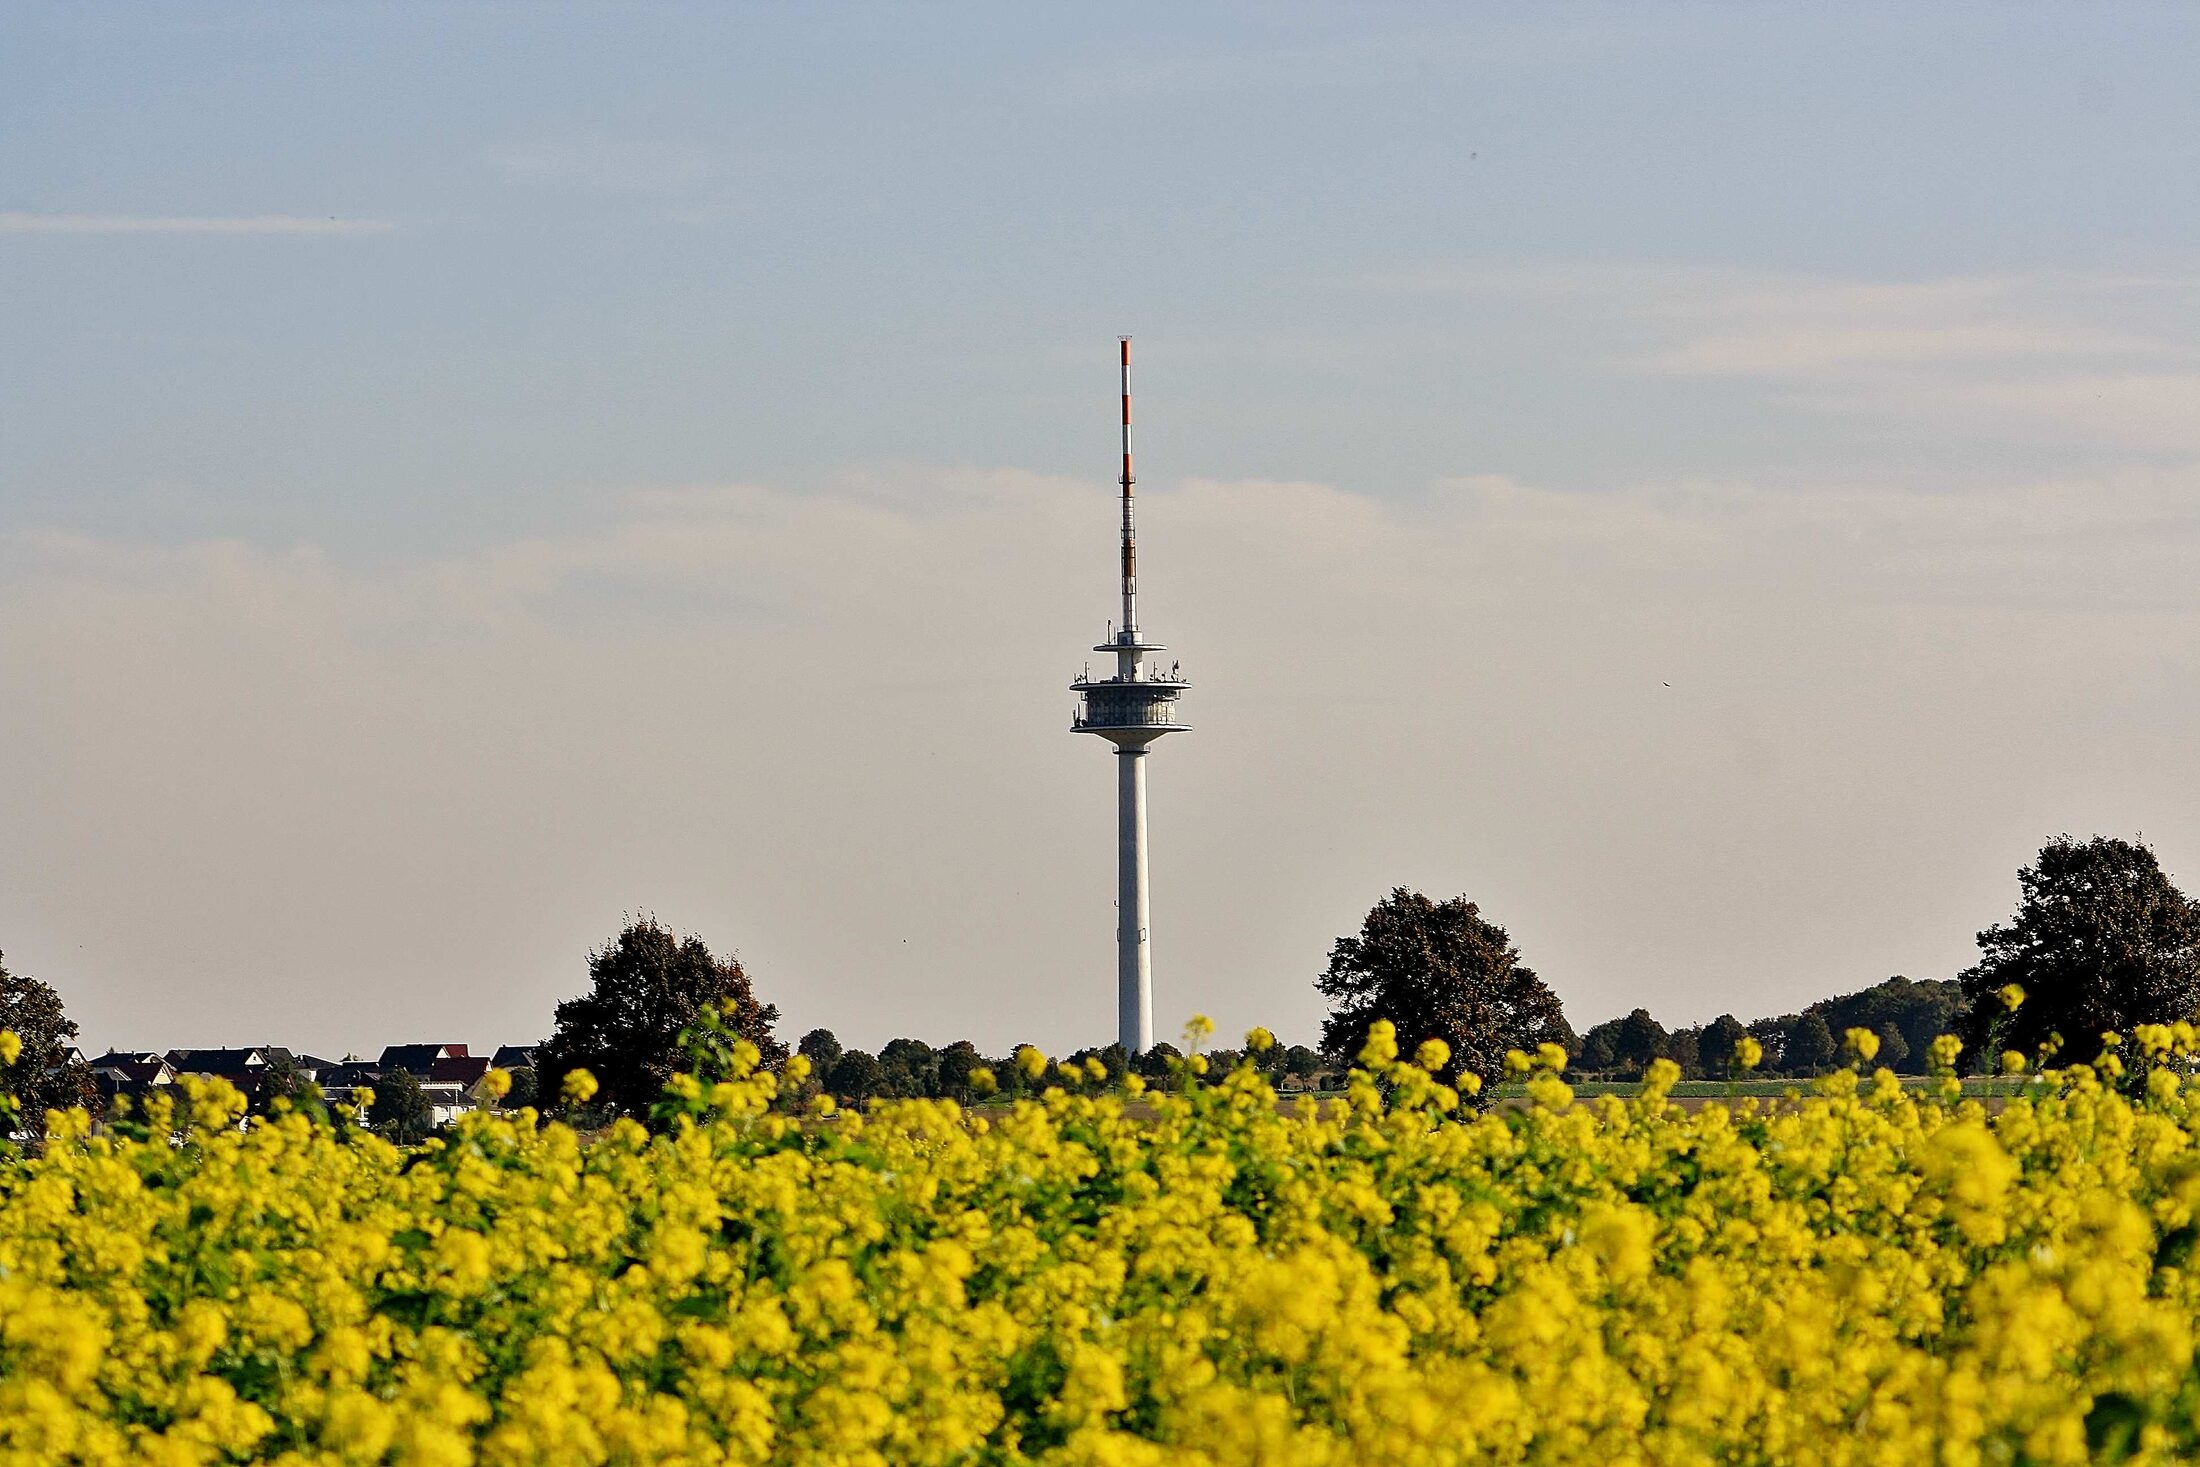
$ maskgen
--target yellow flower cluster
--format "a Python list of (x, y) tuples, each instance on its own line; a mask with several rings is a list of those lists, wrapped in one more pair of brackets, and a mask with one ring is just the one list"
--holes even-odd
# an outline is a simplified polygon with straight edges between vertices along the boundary
[(837, 1464), (1727, 1464), (1998, 1464), (2193, 1459), (2200, 1172), (2190, 1030), (2137, 1034), (2125, 1073), (2077, 1067), (2002, 1085), (1992, 1103), (1847, 1070), (1788, 1100), (1678, 1107), (1662, 1061), (1639, 1097), (1575, 1103), (1548, 1053), (1518, 1059), (1531, 1099), (1477, 1111), (1378, 1033), (1344, 1100), (1283, 1106), (1251, 1066), (1130, 1101), (1077, 1078), (1004, 1108), (907, 1101), (826, 1118), (779, 1113), (776, 1080), (742, 1053), (732, 1073), (678, 1086), (657, 1135), (627, 1121), (592, 1139), (534, 1117), (479, 1114), (415, 1150), (297, 1114), (243, 1124), (240, 1097), (218, 1082), (96, 1136), (82, 1115), (55, 1117), (42, 1155), (0, 1167), (0, 1464)]

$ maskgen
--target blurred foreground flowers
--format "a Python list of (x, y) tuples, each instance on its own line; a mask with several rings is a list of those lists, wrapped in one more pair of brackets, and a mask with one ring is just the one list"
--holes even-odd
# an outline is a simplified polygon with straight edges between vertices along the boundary
[(241, 1127), (241, 1100), (219, 1082), (97, 1137), (81, 1115), (58, 1117), (42, 1157), (0, 1164), (0, 1463), (1159, 1463), (1970, 1464), (2189, 1460), (2195, 1451), (2196, 1210), (2200, 1205), (2189, 1029), (2142, 1035), (2123, 1074), (2077, 1067), (2004, 1085), (2006, 1108), (1843, 1071), (1794, 1101), (1676, 1108), (1663, 1061), (1639, 1098), (1576, 1104), (1548, 1054), (1519, 1057), (1530, 1101), (1480, 1112), (1375, 1041), (1345, 1100), (1284, 1110), (1250, 1067), (1133, 1102), (1091, 1095), (1075, 1070), (1041, 1098), (973, 1113), (921, 1100), (800, 1119), (776, 1112), (778, 1080), (738, 1048), (729, 1069), (669, 1088), (656, 1135), (624, 1120), (592, 1140), (529, 1113), (469, 1116), (448, 1136), (402, 1151), (348, 1123), (294, 1115)]

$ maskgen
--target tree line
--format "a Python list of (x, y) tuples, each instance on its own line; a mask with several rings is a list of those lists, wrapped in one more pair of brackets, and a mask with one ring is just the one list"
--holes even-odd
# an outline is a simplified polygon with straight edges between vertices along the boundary
[(1509, 936), (1463, 897), (1439, 904), (1401, 887), (1372, 911), (1357, 936), (1340, 939), (1317, 986), (1333, 1003), (1322, 1046), (1334, 1061), (1354, 1055), (1377, 1017), (1393, 1021), (1402, 1047), (1436, 1037), (1451, 1048), (1450, 1073), (1498, 1074), (1505, 1051), (1558, 1044), (1577, 1075), (1636, 1078), (1655, 1060), (1670, 1059), (1687, 1075), (1722, 1078), (1738, 1072), (1737, 1054), (1751, 1054), (1757, 1073), (1809, 1077), (1842, 1061), (1841, 1036), (1861, 1028), (1876, 1038), (1876, 1062), (1900, 1073), (1923, 1073), (1932, 1039), (1952, 1033), (1964, 1043), (1959, 1068), (1988, 1068), (2012, 1051), (2028, 1062), (2088, 1062), (2100, 1052), (2106, 1035), (2128, 1033), (2135, 1025), (2200, 1020), (2200, 907), (2175, 886), (2145, 843), (2098, 836), (2080, 842), (2066, 835), (2049, 843), (2018, 873), (2019, 901), (2012, 919), (1976, 934), (1982, 959), (1952, 980), (1891, 978), (1863, 990), (1813, 1003), (1799, 1012), (1745, 1022), (1728, 1013), (1702, 1025), (1668, 1030), (1644, 1006), (1575, 1035), (1554, 992), (1524, 963)]
[[(1351, 1066), (1376, 1019), (1390, 1020), (1405, 1053), (1438, 1038), (1450, 1051), (1444, 1077), (1500, 1075), (1508, 1051), (1558, 1045), (1575, 1075), (1631, 1079), (1662, 1058), (1692, 1076), (1727, 1078), (1746, 1066), (1757, 1073), (1808, 1077), (1841, 1062), (1840, 1036), (1861, 1028), (1877, 1037), (1877, 1061), (1899, 1073), (1924, 1071), (1928, 1044), (1943, 1032), (1963, 1038), (1966, 1065), (1994, 1064), (2000, 1050), (2073, 1062), (2093, 1058), (2106, 1033), (2200, 1017), (2200, 907), (2176, 888), (2144, 843), (2099, 836), (2081, 842), (2064, 835), (2018, 872), (2019, 902), (2011, 920), (1978, 933), (1981, 960), (1953, 980), (1895, 978), (1782, 1015), (1744, 1021), (1729, 1013), (1701, 1025), (1665, 1028), (1645, 1006), (1576, 1034), (1555, 994), (1506, 933), (1464, 896), (1441, 901), (1398, 887), (1371, 910), (1357, 933), (1338, 938), (1314, 986), (1331, 1005), (1317, 1045), (1270, 1045), (1250, 1058), (1279, 1081), (1307, 1084)], [(779, 1009), (760, 999), (739, 960), (714, 954), (703, 939), (639, 917), (587, 958), (588, 990), (556, 1007), (552, 1036), (537, 1050), (534, 1071), (514, 1073), (503, 1103), (590, 1120), (647, 1115), (687, 1060), (698, 1027), (754, 1045), (760, 1063), (781, 1070), (790, 1107), (824, 1094), (847, 1104), (892, 1097), (971, 1101), (1062, 1084), (1064, 1066), (1089, 1085), (1117, 1083), (1134, 1071), (1152, 1085), (1178, 1085), (1197, 1065), (1230, 1066), (1243, 1056), (1224, 1048), (1193, 1062), (1166, 1043), (1134, 1058), (1115, 1045), (1082, 1049), (1034, 1071), (1023, 1052), (986, 1056), (975, 1043), (893, 1038), (874, 1053), (846, 1046), (827, 1029), (810, 1029), (791, 1048), (778, 1037)], [(68, 1056), (77, 1031), (50, 985), (11, 973), (0, 960), (0, 1028), (16, 1033), (19, 1053), (0, 1056), (0, 1086), (34, 1129), (44, 1110), (97, 1102), (89, 1074)], [(425, 1133), (427, 1106), (416, 1084), (393, 1076), (369, 1119), (403, 1140)], [(309, 1085), (278, 1087), (271, 1104), (321, 1104)], [(2028, 1000), (2014, 1011), (1996, 996), (2014, 984)]]

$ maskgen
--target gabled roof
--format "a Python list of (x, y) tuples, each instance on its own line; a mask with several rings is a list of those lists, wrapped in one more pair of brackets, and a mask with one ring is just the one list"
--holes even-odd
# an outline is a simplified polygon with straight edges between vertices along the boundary
[(509, 1045), (500, 1045), (494, 1052), (493, 1063), (496, 1068), (533, 1068), (535, 1052), (539, 1046), (535, 1044)]
[(454, 1057), (466, 1057), (468, 1047), (462, 1043), (442, 1044), (410, 1044), (387, 1046), (381, 1054), (380, 1063), (383, 1069), (402, 1068), (424, 1077), (438, 1060)]
[(267, 1050), (256, 1047), (251, 1048), (179, 1049), (169, 1051), (165, 1058), (180, 1073), (234, 1075), (261, 1068), (269, 1063)]
[(431, 1068), (429, 1079), (436, 1082), (453, 1082), (469, 1086), (479, 1081), (491, 1067), (490, 1058), (478, 1056), (453, 1056), (437, 1060)]
[(176, 1071), (165, 1061), (157, 1056), (143, 1060), (125, 1056), (109, 1062), (106, 1056), (91, 1066), (95, 1077), (112, 1081), (118, 1088), (131, 1090), (172, 1083)]
[(86, 1062), (93, 1068), (111, 1067), (125, 1064), (155, 1062), (164, 1060), (160, 1051), (131, 1051), (111, 1050)]

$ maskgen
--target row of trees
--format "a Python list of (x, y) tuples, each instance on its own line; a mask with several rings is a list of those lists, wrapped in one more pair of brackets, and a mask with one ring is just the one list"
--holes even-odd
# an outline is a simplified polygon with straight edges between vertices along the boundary
[[(1744, 1035), (1757, 1041), (1760, 1072), (1808, 1076), (1840, 1062), (1839, 1035), (1859, 1027), (1879, 1036), (1879, 1061), (1899, 1071), (1921, 1071), (1930, 1039), (1946, 1031), (1962, 1035), (1974, 1060), (1992, 1044), (2034, 1053), (2053, 1046), (2065, 1060), (2091, 1058), (2103, 1032), (2200, 1016), (2200, 907), (2174, 887), (2144, 844), (2097, 837), (2081, 843), (2064, 836), (2018, 873), (2022, 897), (2012, 920), (1978, 934), (1982, 960), (1954, 981), (1898, 978), (1785, 1015), (1744, 1022), (1729, 1013), (1703, 1025), (1667, 1030), (1644, 1007), (1575, 1035), (1554, 992), (1524, 960), (1509, 935), (1463, 896), (1440, 902), (1400, 887), (1374, 907), (1357, 934), (1338, 939), (1316, 987), (1331, 1003), (1318, 1048), (1275, 1046), (1256, 1060), (1280, 1079), (1305, 1081), (1353, 1062), (1376, 1019), (1390, 1020), (1406, 1053), (1433, 1038), (1449, 1046), (1446, 1076), (1499, 1074), (1506, 1050), (1561, 1045), (1579, 1074), (1631, 1076), (1663, 1057), (1692, 1075), (1727, 1076)], [(556, 1007), (554, 1032), (506, 1103), (557, 1102), (570, 1072), (585, 1067), (598, 1082), (590, 1114), (645, 1115), (686, 1059), (681, 1039), (710, 1007), (729, 1036), (749, 1040), (766, 1064), (780, 1065), (790, 1053), (776, 1035), (777, 1007), (759, 1000), (741, 963), (646, 916), (588, 957), (589, 991)], [(798, 1042), (811, 1073), (798, 1089), (856, 1102), (881, 1097), (977, 1098), (981, 1070), (1009, 1095), (1036, 1082), (1006, 1057), (986, 1057), (968, 1040), (940, 1047), (897, 1037), (875, 1054), (845, 1047), (829, 1030), (813, 1029)], [(23, 1053), (1, 1073), (29, 1117), (95, 1099), (91, 1077), (66, 1057), (77, 1033), (50, 986), (12, 975), (0, 963), (0, 1025), (22, 1036)], [(1118, 1045), (1076, 1052), (1069, 1062), (1095, 1061), (1113, 1081), (1135, 1068), (1152, 1083), (1173, 1083), (1175, 1050), (1164, 1044), (1130, 1062)], [(408, 1137), (423, 1129), (426, 1106), (415, 1085), (391, 1077), (373, 1119), (391, 1134)], [(2029, 998), (2013, 1015), (1993, 995), (2014, 982)], [(1227, 1066), (1239, 1057), (1225, 1049), (1209, 1060)]]
[[(1744, 1021), (1729, 1013), (1703, 1025), (1667, 1030), (1644, 1008), (1576, 1035), (1556, 994), (1524, 960), (1507, 932), (1464, 896), (1441, 902), (1400, 887), (1372, 909), (1357, 934), (1338, 939), (1316, 987), (1331, 1005), (1318, 1048), (1277, 1047), (1260, 1058), (1277, 1076), (1306, 1078), (1349, 1066), (1376, 1018), (1390, 1020), (1407, 1052), (1433, 1037), (1449, 1046), (1448, 1076), (1500, 1073), (1505, 1051), (1557, 1043), (1578, 1073), (1630, 1077), (1664, 1057), (1692, 1076), (1727, 1077), (1744, 1035), (1756, 1041), (1759, 1073), (1807, 1077), (1841, 1063), (1841, 1035), (1862, 1028), (1879, 1037), (1878, 1061), (1900, 1072), (1922, 1072), (1932, 1038), (1958, 1032), (1975, 1062), (1989, 1043), (2036, 1052), (2053, 1041), (2065, 1058), (2090, 1058), (2103, 1032), (2200, 1015), (2200, 908), (2176, 889), (2144, 844), (2098, 837), (2080, 843), (2064, 836), (2019, 872), (2020, 902), (2012, 920), (1978, 934), (1982, 960), (1955, 980), (1896, 978), (1786, 1014)], [(700, 1001), (714, 1001), (769, 1059), (781, 1052), (770, 1031), (777, 1010), (758, 1003), (738, 963), (715, 961), (697, 938), (678, 939), (650, 922), (636, 925), (590, 963), (594, 992), (559, 1009), (559, 1035), (545, 1051), (544, 1092), (553, 1095), (562, 1064), (587, 1062), (622, 1109), (644, 1109), (677, 1059), (672, 1039)], [(1010, 1094), (1028, 1082), (1013, 1064), (964, 1040), (938, 1049), (919, 1039), (897, 1038), (872, 1055), (821, 1029), (805, 1034), (797, 1047), (811, 1060), (810, 1086), (851, 1102), (890, 1096), (972, 1099), (974, 1075), (985, 1069)], [(1168, 1083), (1174, 1050), (1164, 1044), (1136, 1062), (1148, 1080)], [(1095, 1058), (1115, 1080), (1131, 1068), (1118, 1046), (1070, 1055), (1072, 1064)], [(1991, 996), (2012, 982), (2031, 1000), (2013, 1016)], [(1210, 1056), (1219, 1065), (1238, 1057), (1227, 1051)], [(637, 1063), (637, 1044), (656, 1057)]]
[[(967, 1103), (980, 1097), (981, 1089), (974, 1078), (983, 1070), (990, 1080), (983, 1093), (1013, 1096), (1048, 1082), (1023, 1075), (1011, 1055), (987, 1057), (971, 1041), (958, 1041), (937, 1050), (921, 1039), (893, 1038), (875, 1054), (845, 1047), (830, 1030), (818, 1028), (803, 1035), (796, 1051), (810, 1060), (811, 1074), (800, 1094), (829, 1093), (845, 1103), (881, 1098), (945, 1098)], [(1161, 1042), (1132, 1061), (1120, 1044), (1077, 1050), (1058, 1061), (1079, 1069), (1098, 1060), (1111, 1084), (1119, 1084), (1128, 1073), (1136, 1072), (1151, 1086), (1166, 1088), (1178, 1082), (1179, 1072), (1171, 1062), (1183, 1058), (1176, 1046)], [(1257, 1065), (1281, 1082), (1309, 1083), (1329, 1066), (1318, 1052), (1304, 1045), (1277, 1046), (1254, 1056)], [(1238, 1062), (1240, 1051), (1224, 1048), (1207, 1053), (1211, 1066), (1225, 1068)]]
[[(1581, 1073), (1636, 1076), (1655, 1059), (1672, 1059), (1688, 1074), (1718, 1077), (1732, 1073), (1736, 1048), (1745, 1035), (1757, 1040), (1760, 1072), (1808, 1076), (1841, 1062), (1840, 1036), (1854, 1028), (1879, 1037), (1877, 1061), (1903, 1073), (1923, 1071), (1930, 1040), (1945, 1032), (1964, 1039), (1967, 1064), (1991, 1064), (1996, 1049), (2082, 1062), (2098, 1054), (2105, 1033), (2200, 1017), (2200, 906), (2176, 888), (2145, 844), (2102, 836), (2079, 842), (2066, 835), (2047, 845), (2019, 874), (2020, 898), (2014, 918), (1977, 934), (1982, 960), (1952, 981), (1893, 977), (1873, 987), (1747, 1024), (1728, 1013), (1705, 1025), (1668, 1031), (1644, 1007), (1593, 1027), (1576, 1039), (1554, 994), (1524, 962), (1506, 934), (1463, 897), (1442, 904), (1401, 888), (1373, 909), (1358, 936), (1339, 939), (1317, 987), (1335, 1005), (1323, 1031), (1323, 1049), (1339, 1063), (1357, 1052), (1375, 1018), (1392, 1020), (1403, 1048), (1438, 1037), (1451, 1047), (1451, 1072), (1496, 1073), (1504, 1051), (1559, 1043)], [(2026, 998), (2013, 1012), (1998, 996), (2013, 984)]]
[(1744, 1022), (1727, 1013), (1704, 1025), (1667, 1030), (1644, 1008), (1594, 1026), (1583, 1033), (1573, 1053), (1575, 1069), (1588, 1076), (1637, 1078), (1654, 1059), (1671, 1059), (1687, 1078), (1730, 1078), (1741, 1071), (1735, 1062), (1737, 1044), (1745, 1036), (1756, 1040), (1760, 1056), (1755, 1073), (1810, 1077), (1842, 1063), (1842, 1036), (1855, 1027), (1871, 1030), (1880, 1040), (1876, 1062), (1904, 1074), (1925, 1072), (1928, 1044), (1941, 1033), (1961, 1032), (1970, 1008), (1960, 983), (1953, 980), (1913, 980), (1899, 975), (1859, 992), (1821, 1001), (1799, 1012)]

